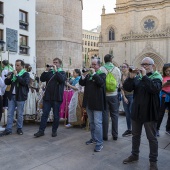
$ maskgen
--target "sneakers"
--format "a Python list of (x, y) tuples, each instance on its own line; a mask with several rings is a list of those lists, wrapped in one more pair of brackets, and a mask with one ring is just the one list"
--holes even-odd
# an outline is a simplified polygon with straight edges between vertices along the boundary
[(39, 131), (33, 135), (36, 137), (39, 137), (44, 136), (44, 132)]
[(170, 135), (170, 131), (166, 131), (166, 134)]
[(123, 161), (124, 164), (132, 163), (138, 161), (139, 157), (138, 159), (138, 156), (130, 155), (129, 157), (124, 160)]
[(94, 151), (95, 152), (99, 152), (103, 149), (103, 145), (96, 145)]
[(127, 130), (121, 135), (124, 137), (131, 136), (132, 135), (132, 131), (131, 130)]
[(0, 137), (12, 134), (12, 132), (5, 130), (1, 133), (0, 132)]
[(71, 128), (73, 126), (70, 124), (68, 124), (64, 126), (67, 128)]
[(95, 144), (97, 143), (92, 139), (88, 140), (90, 141), (86, 141), (86, 145)]
[(157, 163), (158, 162), (150, 162), (150, 170), (158, 170)]
[(1, 132), (5, 131), (5, 127), (4, 129), (1, 125), (0, 128), (0, 132)]
[(57, 136), (57, 132), (52, 132), (52, 137), (56, 137)]
[(17, 129), (17, 134), (19, 135), (23, 135), (23, 133), (22, 129), (18, 128), (20, 129)]
[(159, 131), (158, 129), (156, 132), (156, 136), (159, 137), (160, 136)]

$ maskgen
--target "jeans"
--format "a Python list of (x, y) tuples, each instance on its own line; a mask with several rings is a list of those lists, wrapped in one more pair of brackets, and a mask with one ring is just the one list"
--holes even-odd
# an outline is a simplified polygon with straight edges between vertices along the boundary
[(157, 130), (161, 129), (160, 128), (160, 126), (162, 122), (165, 112), (165, 109), (168, 108), (168, 117), (166, 125), (166, 131), (170, 131), (170, 102), (165, 102), (165, 97), (162, 97), (161, 101), (161, 105), (160, 109), (158, 122), (157, 125)]
[(133, 94), (129, 94), (131, 95), (125, 95), (126, 99), (127, 97), (128, 103), (129, 104), (125, 103), (124, 98), (123, 99), (123, 105), (126, 116), (127, 128), (129, 130), (131, 130), (131, 111), (133, 100)]
[(106, 96), (106, 111), (103, 111), (103, 138), (108, 138), (108, 134), (109, 120), (109, 112), (110, 110), (110, 115), (112, 123), (112, 136), (114, 137), (118, 137), (118, 121), (119, 109), (119, 105), (118, 96), (117, 95), (115, 96)]
[(61, 103), (62, 102), (52, 101), (47, 101), (43, 100), (43, 113), (41, 119), (40, 128), (39, 126), (39, 131), (44, 132), (46, 127), (47, 122), (49, 114), (51, 110), (52, 107), (53, 111), (54, 118), (53, 122), (52, 127), (52, 132), (56, 133), (55, 132), (57, 131), (59, 124), (59, 119), (60, 119), (59, 115), (59, 111)]
[(133, 121), (132, 119), (132, 136), (133, 134), (132, 139), (132, 155), (137, 156), (139, 155), (139, 149), (141, 137), (142, 127), (144, 125), (146, 133), (147, 138), (149, 141), (150, 152), (149, 157), (150, 162), (155, 162), (157, 161), (158, 153), (158, 143), (156, 135), (156, 127), (157, 123), (153, 121), (152, 122), (148, 122), (142, 123), (137, 121)]
[(89, 122), (90, 124), (91, 136), (94, 141), (96, 141), (96, 145), (102, 145), (103, 143), (103, 138), (102, 123), (102, 111), (97, 111), (88, 109), (88, 107), (86, 107), (86, 109), (88, 116)]
[(23, 117), (24, 107), (25, 101), (16, 101), (16, 97), (17, 96), (13, 95), (11, 96), (11, 100), (8, 100), (8, 108), (7, 123), (6, 130), (10, 132), (12, 132), (12, 128), (14, 116), (14, 112), (16, 107), (17, 107), (17, 129), (22, 129), (23, 125)]

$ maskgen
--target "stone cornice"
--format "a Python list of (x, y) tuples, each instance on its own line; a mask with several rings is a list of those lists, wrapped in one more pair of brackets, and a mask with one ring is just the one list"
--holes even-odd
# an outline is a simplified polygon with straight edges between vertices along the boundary
[(138, 2), (134, 1), (130, 1), (126, 3), (121, 4), (117, 4), (115, 10), (116, 12), (125, 10), (129, 10), (133, 8), (133, 9), (136, 8), (142, 8), (155, 7), (159, 5), (159, 6), (162, 5), (169, 4), (170, 2), (169, 0), (161, 0), (163, 1), (151, 2), (147, 2), (147, 3), (144, 1), (139, 2), (138, 0)]
[(137, 33), (131, 32), (127, 34), (122, 34), (121, 37), (122, 35), (122, 40), (125, 41), (134, 40), (149, 39), (165, 38), (170, 38), (170, 31), (169, 29), (166, 31), (157, 32), (149, 33)]

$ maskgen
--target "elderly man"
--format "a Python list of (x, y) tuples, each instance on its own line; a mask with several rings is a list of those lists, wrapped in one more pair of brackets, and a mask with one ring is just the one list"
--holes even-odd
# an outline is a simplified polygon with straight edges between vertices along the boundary
[(134, 99), (132, 107), (132, 111), (131, 115), (132, 121), (132, 154), (127, 159), (123, 160), (123, 164), (131, 163), (139, 160), (139, 150), (142, 128), (143, 124), (144, 125), (146, 133), (147, 138), (149, 142), (150, 150), (149, 158), (150, 162), (150, 170), (157, 170), (158, 145), (158, 142), (156, 136), (156, 126), (158, 118), (158, 113), (160, 105), (159, 97), (159, 93), (161, 89), (162, 85), (162, 78), (160, 74), (156, 71), (154, 71), (155, 69), (154, 62), (151, 58), (147, 57), (146, 57), (142, 60), (141, 64), (141, 68), (139, 70), (140, 72), (138, 77), (137, 75), (137, 71), (132, 72), (130, 73), (130, 77), (126, 80), (123, 86), (125, 90), (130, 92), (130, 91), (134, 90)]
[(86, 108), (90, 124), (91, 135), (91, 139), (90, 140), (86, 142), (86, 145), (92, 144), (96, 144), (94, 151), (96, 152), (100, 152), (102, 150), (103, 146), (103, 140), (102, 121), (102, 115), (103, 109), (104, 111), (106, 107), (105, 92), (105, 82), (106, 74), (101, 71), (100, 70), (100, 60), (99, 60), (96, 58), (92, 60), (92, 64), (89, 73), (87, 72), (80, 78), (79, 83), (80, 85), (85, 86), (84, 96), (83, 101), (83, 107)]

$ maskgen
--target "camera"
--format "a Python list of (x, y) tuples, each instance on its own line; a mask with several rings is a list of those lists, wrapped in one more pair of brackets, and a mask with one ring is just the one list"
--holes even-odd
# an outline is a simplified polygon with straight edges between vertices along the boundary
[(133, 68), (129, 68), (129, 72), (132, 73), (138, 73), (142, 71), (137, 68), (135, 69)]
[(53, 65), (47, 64), (46, 67), (53, 67)]
[(88, 72), (90, 69), (89, 68), (85, 68), (85, 67), (82, 69), (82, 73)]
[(13, 74), (13, 72), (8, 72), (8, 74), (3, 76), (7, 77)]

